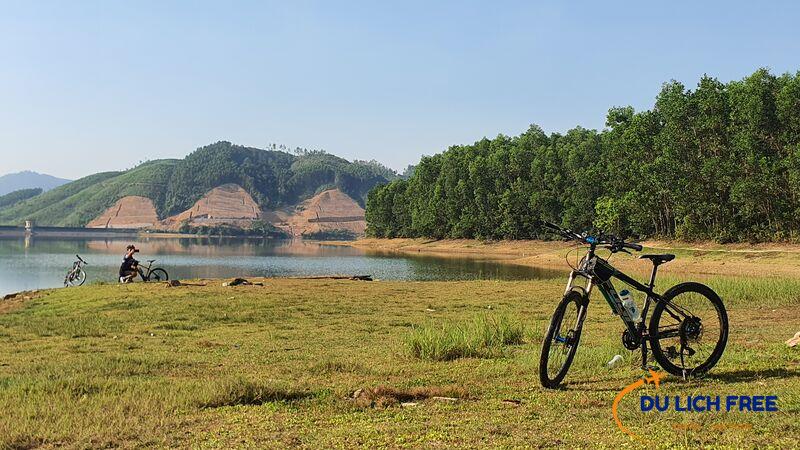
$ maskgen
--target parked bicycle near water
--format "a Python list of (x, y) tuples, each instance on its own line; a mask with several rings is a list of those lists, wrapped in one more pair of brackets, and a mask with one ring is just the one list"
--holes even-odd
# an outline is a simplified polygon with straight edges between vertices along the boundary
[(67, 273), (64, 280), (64, 286), (67, 287), (79, 286), (83, 285), (87, 277), (87, 275), (83, 268), (84, 265), (88, 265), (88, 263), (82, 259), (79, 255), (76, 255), (77, 261), (74, 262), (72, 267)]
[[(563, 381), (576, 354), (588, 308), (591, 291), (596, 285), (615, 314), (620, 316), (625, 326), (622, 336), (623, 346), (632, 351), (641, 348), (643, 369), (647, 368), (648, 343), (657, 362), (667, 372), (684, 378), (706, 372), (718, 362), (725, 348), (728, 334), (728, 318), (722, 299), (710, 288), (697, 282), (686, 282), (675, 285), (662, 294), (654, 292), (657, 268), (675, 258), (673, 254), (647, 254), (639, 257), (651, 261), (653, 265), (649, 283), (644, 285), (615, 268), (605, 259), (595, 253), (600, 248), (608, 249), (613, 254), (630, 250), (641, 251), (643, 247), (609, 235), (591, 236), (577, 233), (545, 221), (545, 226), (566, 239), (587, 245), (589, 250), (570, 274), (565, 292), (552, 317), (543, 341), (539, 370), (541, 384), (548, 388), (556, 388)], [(624, 289), (618, 293), (611, 282), (612, 277), (647, 295), (640, 311), (629, 294)], [(577, 277), (587, 280), (584, 288), (575, 284)], [(647, 315), (651, 305), (655, 305), (648, 326)]]
[(138, 272), (142, 280), (146, 282), (151, 281), (169, 281), (169, 276), (166, 270), (158, 267), (152, 268), (153, 263), (157, 260), (148, 260), (148, 264), (146, 267), (138, 266)]

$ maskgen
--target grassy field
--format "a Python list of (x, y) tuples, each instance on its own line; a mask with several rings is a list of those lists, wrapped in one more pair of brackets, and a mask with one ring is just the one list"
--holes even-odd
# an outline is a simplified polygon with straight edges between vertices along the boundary
[[(602, 300), (595, 299), (578, 354), (564, 390), (550, 391), (538, 387), (537, 370), (541, 335), (563, 287), (563, 279), (520, 282), (375, 282), (267, 279), (264, 286), (222, 287), (218, 280), (205, 287), (168, 287), (161, 285), (100, 285), (40, 292), (28, 300), (0, 301), (0, 447), (151, 447), (172, 446), (206, 448), (249, 447), (557, 447), (755, 447), (797, 448), (800, 444), (800, 349), (790, 349), (782, 343), (800, 329), (800, 279), (705, 279), (721, 294), (731, 312), (730, 342), (719, 366), (703, 380), (682, 381), (668, 376), (658, 394), (778, 395), (779, 413), (640, 413), (637, 392), (622, 401), (621, 415), (627, 427), (648, 439), (636, 442), (617, 430), (611, 418), (611, 403), (619, 390), (642, 376), (635, 357), (621, 347), (621, 327)], [(626, 363), (609, 371), (604, 364), (619, 352)]]

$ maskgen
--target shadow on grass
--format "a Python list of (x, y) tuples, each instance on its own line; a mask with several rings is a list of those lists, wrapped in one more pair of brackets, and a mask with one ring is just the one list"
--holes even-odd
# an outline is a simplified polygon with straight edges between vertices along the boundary
[(7, 439), (9, 440), (4, 440), (0, 436), (0, 448), (18, 450), (24, 450), (40, 448), (48, 444), (45, 440), (37, 437), (25, 435), (20, 435)]
[(800, 377), (800, 370), (794, 370), (783, 368), (773, 368), (769, 369), (758, 370), (746, 369), (721, 372), (713, 372), (704, 376), (702, 379), (717, 380), (728, 382), (743, 382), (754, 381), (773, 378), (779, 378), (783, 379)]
[(198, 405), (203, 408), (215, 408), (227, 406), (254, 406), (274, 402), (291, 402), (298, 401), (316, 396), (313, 392), (286, 388), (269, 384), (240, 379), (235, 379), (222, 382), (213, 387), (209, 395)]
[[(800, 370), (795, 370), (783, 368), (773, 368), (769, 369), (745, 369), (720, 372), (715, 371), (696, 377), (690, 377), (687, 382), (720, 381), (728, 383), (746, 382), (770, 379), (788, 379), (800, 377)], [(614, 392), (622, 387), (610, 387), (596, 386), (599, 384), (606, 384), (615, 382), (613, 378), (606, 379), (576, 380), (566, 382), (561, 386), (554, 390), (563, 391)], [(670, 375), (667, 381), (681, 383), (684, 381), (679, 377)]]

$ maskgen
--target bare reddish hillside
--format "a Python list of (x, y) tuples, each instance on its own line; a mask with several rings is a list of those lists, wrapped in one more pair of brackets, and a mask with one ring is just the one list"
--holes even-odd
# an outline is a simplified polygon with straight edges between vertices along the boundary
[(330, 189), (322, 192), (296, 206), (293, 211), (276, 211), (266, 214), (265, 218), (276, 226), (285, 230), (295, 237), (314, 232), (340, 230), (347, 230), (359, 235), (363, 235), (366, 227), (364, 209), (354, 200), (346, 194), (337, 189)]
[(363, 235), (366, 227), (363, 208), (354, 200), (346, 194), (337, 189), (326, 190), (292, 208), (263, 212), (252, 197), (241, 187), (235, 184), (227, 184), (213, 189), (186, 211), (159, 222), (152, 200), (142, 197), (124, 197), (87, 226), (94, 228), (144, 228), (149, 227), (177, 231), (185, 222), (194, 227), (225, 224), (249, 229), (255, 220), (263, 220), (283, 230), (292, 236), (301, 237), (310, 233), (341, 230), (346, 230), (359, 235)]
[(137, 196), (126, 196), (119, 200), (98, 217), (87, 224), (87, 228), (143, 228), (152, 226), (158, 222), (157, 214), (152, 201), (148, 198)]
[(235, 184), (226, 184), (213, 189), (197, 202), (188, 210), (164, 220), (161, 224), (170, 229), (178, 229), (184, 221), (196, 226), (205, 225), (230, 224), (247, 228), (252, 221), (261, 218), (261, 211), (258, 205), (250, 195), (242, 188)]

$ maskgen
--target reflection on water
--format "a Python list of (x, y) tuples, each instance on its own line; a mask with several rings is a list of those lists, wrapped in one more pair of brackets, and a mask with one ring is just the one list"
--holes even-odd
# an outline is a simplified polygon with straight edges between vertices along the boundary
[(122, 239), (52, 238), (34, 238), (0, 239), (0, 294), (30, 289), (61, 286), (64, 275), (79, 253), (89, 264), (86, 269), (89, 276), (88, 281), (114, 281), (126, 246), (132, 242), (142, 251), (136, 257), (141, 261), (156, 259), (156, 265), (167, 269), (172, 278), (222, 278), (238, 276), (257, 276), (272, 277), (326, 275), (371, 275), (378, 279), (411, 280), (514, 279), (550, 278), (564, 276), (560, 272), (463, 258), (447, 258), (367, 252), (357, 248), (291, 241), (232, 238), (141, 238), (134, 242)]

